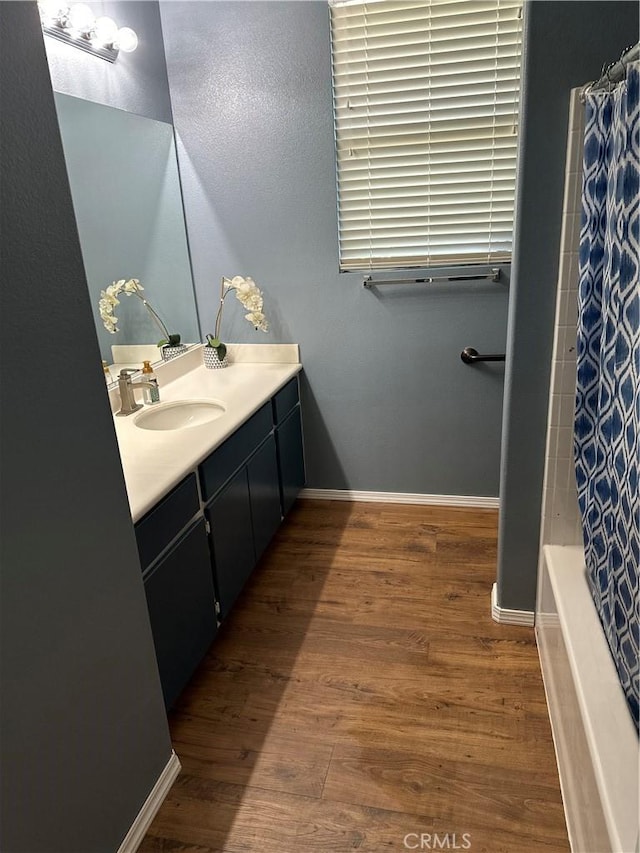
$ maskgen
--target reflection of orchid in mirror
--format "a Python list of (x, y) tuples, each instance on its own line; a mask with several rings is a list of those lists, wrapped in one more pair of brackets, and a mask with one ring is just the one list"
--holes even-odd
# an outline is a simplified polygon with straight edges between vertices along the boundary
[(117, 297), (122, 294), (129, 296), (133, 295), (140, 299), (163, 335), (163, 339), (158, 342), (157, 346), (179, 346), (181, 336), (178, 334), (171, 334), (156, 312), (142, 294), (143, 288), (137, 278), (127, 280), (120, 280), (109, 285), (106, 289), (101, 291), (99, 303), (100, 316), (105, 328), (109, 333), (114, 334), (119, 331), (117, 326), (118, 320), (113, 313), (115, 307), (121, 303)]
[(225, 298), (234, 290), (236, 297), (249, 312), (244, 316), (256, 329), (264, 332), (268, 332), (268, 323), (263, 311), (263, 295), (251, 277), (235, 276), (231, 279), (222, 276), (219, 308), (216, 317), (214, 335), (207, 334), (207, 346), (215, 349), (221, 362), (224, 358), (227, 350), (226, 345), (220, 341), (220, 329)]

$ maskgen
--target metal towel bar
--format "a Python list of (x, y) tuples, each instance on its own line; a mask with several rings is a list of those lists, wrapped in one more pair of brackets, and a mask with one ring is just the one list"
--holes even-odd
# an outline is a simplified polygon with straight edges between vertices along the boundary
[(506, 354), (479, 354), (477, 350), (471, 347), (466, 347), (461, 354), (461, 360), (466, 364), (472, 364), (483, 361), (500, 362), (505, 362)]
[(492, 268), (489, 273), (481, 274), (442, 276), (438, 276), (415, 278), (405, 278), (373, 280), (371, 276), (367, 276), (363, 281), (363, 286), (366, 288), (376, 287), (384, 285), (409, 284), (415, 283), (428, 284), (443, 282), (487, 281), (496, 282), (500, 280), (501, 272), (499, 268)]

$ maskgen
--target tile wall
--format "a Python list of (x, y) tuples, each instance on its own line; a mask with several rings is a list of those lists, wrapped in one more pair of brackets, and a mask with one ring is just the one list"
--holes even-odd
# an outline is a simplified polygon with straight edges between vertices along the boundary
[(579, 89), (574, 89), (571, 93), (560, 254), (558, 277), (554, 342), (551, 376), (541, 529), (541, 544), (568, 545), (581, 545), (583, 540), (577, 498), (573, 457), (573, 427), (576, 380), (576, 342), (578, 275), (578, 254), (581, 213), (582, 145), (584, 122), (584, 109), (579, 98)]

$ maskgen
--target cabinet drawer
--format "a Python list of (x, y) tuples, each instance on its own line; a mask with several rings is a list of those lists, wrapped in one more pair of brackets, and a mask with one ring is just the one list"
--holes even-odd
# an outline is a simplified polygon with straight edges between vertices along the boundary
[(298, 377), (297, 376), (292, 379), (277, 393), (273, 399), (273, 405), (274, 423), (279, 424), (299, 401)]
[(247, 459), (270, 432), (272, 428), (271, 402), (268, 402), (260, 409), (201, 464), (200, 469), (201, 483), (204, 501), (209, 501), (241, 465), (245, 463)]
[(142, 570), (146, 569), (188, 523), (200, 509), (196, 476), (193, 472), (164, 497), (148, 514), (135, 525), (135, 532)]
[(145, 590), (161, 683), (166, 707), (170, 709), (207, 651), (217, 631), (213, 583), (207, 538), (204, 520), (200, 520), (157, 564), (144, 579)]

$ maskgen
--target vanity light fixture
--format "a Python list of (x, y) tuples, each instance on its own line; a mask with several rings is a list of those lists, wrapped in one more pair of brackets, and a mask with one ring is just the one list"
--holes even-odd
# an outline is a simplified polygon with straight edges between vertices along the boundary
[(63, 4), (55, 0), (41, 0), (38, 4), (42, 26), (44, 33), (52, 37), (111, 62), (115, 61), (120, 50), (127, 53), (135, 50), (138, 44), (137, 34), (129, 27), (120, 28), (112, 18), (103, 16), (96, 19), (90, 7), (86, 3)]

